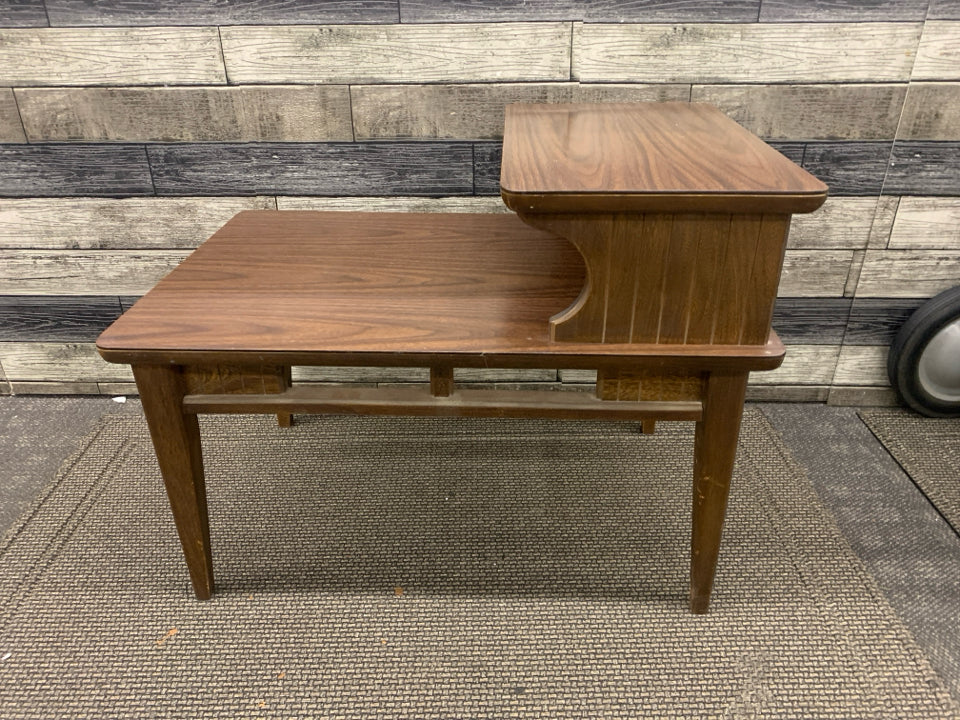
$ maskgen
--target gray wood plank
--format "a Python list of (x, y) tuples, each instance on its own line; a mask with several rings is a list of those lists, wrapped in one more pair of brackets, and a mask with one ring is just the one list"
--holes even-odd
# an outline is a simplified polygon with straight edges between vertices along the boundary
[(890, 160), (890, 165), (883, 191), (888, 194), (943, 196), (960, 196), (960, 142), (897, 141), (894, 145)]
[[(132, 373), (129, 366), (105, 362), (98, 354), (94, 343), (27, 342), (0, 342), (0, 360), (6, 371), (9, 382), (95, 382), (132, 381)], [(93, 393), (98, 392), (94, 384)]]
[(43, 0), (0, 0), (0, 28), (46, 27), (48, 22)]
[(955, 21), (928, 20), (924, 25), (912, 73), (912, 80), (960, 80), (960, 25)]
[(208, 237), (238, 212), (253, 209), (276, 209), (275, 199), (271, 197), (167, 198), (143, 198), (107, 199), (78, 198), (48, 199), (39, 198), (0, 200), (0, 249), (146, 249), (193, 248)]
[(158, 195), (276, 194), (281, 195), (461, 195), (473, 193), (471, 145), (463, 143), (265, 144), (212, 144), (147, 146)]
[(594, 0), (586, 5), (584, 16), (586, 22), (603, 23), (639, 22), (646, 23), (751, 23), (756, 21), (760, 8), (760, 0)]
[(888, 202), (891, 198), (865, 197), (828, 197), (827, 201), (814, 213), (793, 215), (791, 221), (788, 244), (791, 249), (862, 249), (867, 247), (872, 230), (880, 223), (891, 223), (893, 218), (893, 212), (878, 207), (880, 203)]
[(845, 345), (841, 347), (833, 380), (833, 385), (864, 386), (889, 386), (886, 367), (888, 350), (888, 346), (871, 346)]
[(902, 325), (918, 307), (924, 303), (926, 299), (904, 298), (854, 298), (846, 333), (843, 342), (850, 345), (889, 345)]
[(881, 191), (891, 146), (891, 142), (812, 142), (807, 145), (803, 162), (803, 167), (827, 184), (833, 196), (844, 195), (851, 196), (878, 195)]
[(404, 23), (491, 22), (544, 21), (582, 20), (587, 3), (577, 0), (461, 0), (457, 2), (446, 0), (400, 0), (400, 21)]
[(123, 295), (118, 298), (121, 308), (121, 312), (125, 312), (133, 306), (137, 300), (139, 300), (142, 295)]
[(960, 140), (960, 83), (911, 83), (907, 93), (898, 135), (900, 139), (917, 140)]
[(762, 0), (759, 22), (867, 22), (890, 21), (921, 21), (925, 19), (927, 11), (927, 0)]
[(15, 99), (12, 89), (8, 88), (0, 88), (0, 143), (22, 143), (26, 141)]
[(751, 373), (750, 383), (759, 386), (776, 385), (803, 385), (822, 386), (831, 384), (840, 350), (838, 345), (816, 345), (800, 344), (788, 346), (785, 358), (780, 368), (767, 372)]
[(584, 24), (580, 33), (580, 42), (575, 45), (573, 62), (574, 76), (585, 82), (795, 83), (856, 82), (903, 82), (909, 79), (923, 23), (783, 23), (666, 25), (645, 24)]
[(519, 23), (334, 26), (294, 26), (222, 27), (221, 32), (224, 58), (230, 83), (328, 83), (375, 84), (383, 82), (416, 82), (561, 81), (570, 79), (571, 23)]
[(798, 344), (825, 345), (838, 344), (842, 341), (850, 312), (851, 300), (842, 298), (827, 298), (821, 297), (809, 298), (781, 297), (776, 300), (773, 319), (773, 327), (786, 344)]
[(782, 273), (778, 291), (778, 296), (789, 297), (842, 297), (848, 274), (855, 251), (841, 250), (788, 250), (785, 254)]
[(349, 91), (346, 86), (287, 86), (152, 88), (39, 88), (17, 89), (16, 96), (29, 142), (60, 141), (194, 142), (199, 141), (250, 142), (294, 142), (349, 141), (353, 140)]
[(398, 21), (397, 0), (326, 0), (319, 2), (303, 0), (181, 0), (174, 2), (145, 2), (141, 0), (110, 0), (106, 2), (92, 2), (88, 0), (47, 0), (46, 4), (51, 24), (55, 26), (169, 26), (186, 25), (307, 24), (390, 23)]
[(889, 249), (947, 249), (960, 251), (960, 197), (903, 197), (899, 204), (888, 245)]
[(502, 146), (498, 143), (474, 143), (474, 191), (476, 195), (500, 195), (500, 170), (502, 158)]
[(930, 20), (960, 20), (960, 0), (930, 0), (927, 18)]
[(511, 212), (499, 197), (478, 197), (472, 196), (427, 198), (421, 197), (339, 197), (281, 196), (276, 199), (279, 210), (355, 211), (368, 212), (432, 212), (455, 213), (494, 213), (505, 214)]
[(693, 85), (692, 101), (711, 103), (748, 129), (766, 139), (795, 140), (869, 140), (894, 138), (907, 89), (907, 85), (877, 84), (818, 84), (810, 85)]
[(121, 312), (118, 297), (88, 296), (67, 297), (51, 296), (0, 296), (0, 341), (65, 341), (92, 342)]
[(517, 102), (544, 103), (579, 102), (620, 102), (689, 100), (689, 86), (673, 84), (619, 85), (582, 85), (575, 83), (487, 83), (483, 84), (431, 85), (391, 85), (355, 86), (351, 88), (354, 125), (357, 140), (411, 138), (478, 140), (502, 138), (505, 105)]
[(186, 250), (88, 251), (39, 251), (18, 250), (14, 251), (0, 251), (0, 295), (101, 295), (106, 296), (137, 295), (145, 293), (174, 268), (190, 253)]
[(0, 65), (3, 69), (3, 84), (13, 86), (82, 85), (92, 84), (101, 85), (224, 84), (226, 80), (217, 28), (55, 28), (0, 30)]
[(144, 147), (135, 145), (55, 145), (0, 145), (0, 197), (129, 196), (154, 194)]
[(942, 291), (960, 284), (960, 253), (948, 250), (867, 250), (862, 267), (855, 297), (904, 298), (932, 297)]

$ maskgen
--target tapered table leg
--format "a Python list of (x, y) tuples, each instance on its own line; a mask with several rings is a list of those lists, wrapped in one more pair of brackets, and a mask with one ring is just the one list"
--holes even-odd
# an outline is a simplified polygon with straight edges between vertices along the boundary
[(709, 375), (705, 383), (702, 420), (696, 423), (693, 494), (690, 594), (690, 610), (694, 613), (707, 613), (709, 605), (718, 556), (730, 482), (735, 460), (748, 373), (714, 373)]
[(148, 424), (193, 587), (197, 598), (202, 600), (209, 599), (213, 591), (213, 574), (200, 436), (197, 416), (183, 413), (182, 400), (185, 394), (185, 382), (180, 368), (174, 366), (134, 365), (133, 371)]

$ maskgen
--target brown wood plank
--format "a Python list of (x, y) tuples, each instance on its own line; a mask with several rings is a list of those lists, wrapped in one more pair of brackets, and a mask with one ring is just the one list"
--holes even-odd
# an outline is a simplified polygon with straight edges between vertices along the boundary
[(670, 214), (652, 213), (644, 216), (644, 231), (642, 240), (645, 253), (645, 261), (639, 264), (636, 271), (637, 285), (634, 302), (631, 341), (636, 343), (657, 341), (663, 309), (663, 300), (666, 259), (669, 251), (674, 216)]
[(671, 236), (664, 272), (665, 288), (670, 298), (665, 297), (661, 309), (658, 342), (665, 343), (684, 343), (691, 309), (690, 302), (696, 270), (697, 252), (700, 241), (699, 216), (682, 214), (674, 217)]
[(764, 342), (770, 328), (781, 268), (783, 261), (789, 224), (789, 216), (764, 214), (760, 224), (760, 234), (744, 306), (744, 312), (739, 342), (745, 344)]

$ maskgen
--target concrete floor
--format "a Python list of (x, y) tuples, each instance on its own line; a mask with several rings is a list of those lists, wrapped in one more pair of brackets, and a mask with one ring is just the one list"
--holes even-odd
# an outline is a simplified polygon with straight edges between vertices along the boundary
[[(793, 455), (805, 469), (825, 505), (831, 509), (849, 543), (875, 577), (880, 588), (902, 618), (955, 698), (960, 702), (960, 576), (960, 537), (941, 517), (860, 420), (855, 409), (811, 404), (765, 404), (759, 405), (784, 438)], [(55, 474), (61, 462), (72, 452), (104, 413), (141, 412), (136, 399), (120, 405), (106, 397), (80, 397), (0, 396), (0, 532), (5, 532), (34, 501)]]

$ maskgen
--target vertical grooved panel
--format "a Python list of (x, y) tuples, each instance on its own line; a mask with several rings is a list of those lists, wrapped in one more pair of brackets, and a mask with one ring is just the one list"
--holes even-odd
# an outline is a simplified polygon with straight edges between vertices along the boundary
[(661, 315), (661, 324), (658, 342), (668, 344), (683, 344), (690, 311), (690, 295), (696, 267), (696, 255), (699, 239), (698, 215), (678, 214), (674, 219), (664, 272), (664, 294)]
[(684, 338), (684, 344), (710, 343), (717, 315), (728, 310), (718, 304), (716, 295), (721, 281), (720, 273), (729, 243), (731, 215), (705, 215), (698, 222), (699, 240), (689, 302), (688, 320)]
[(664, 270), (672, 232), (673, 216), (669, 214), (648, 214), (643, 217), (643, 235), (637, 242), (642, 248), (642, 253), (637, 266), (637, 285), (634, 300), (631, 342), (657, 342), (663, 308), (663, 292)]
[[(732, 217), (727, 243), (727, 249), (719, 275), (719, 281), (715, 294), (717, 317), (714, 324), (712, 342), (723, 344), (734, 344), (740, 341), (742, 325), (744, 321), (744, 307), (748, 300), (748, 284), (760, 238), (761, 222), (761, 215), (741, 215)], [(726, 312), (722, 308), (730, 308)]]
[(765, 343), (769, 332), (785, 249), (790, 216), (764, 214), (761, 220), (759, 238), (745, 304), (740, 340), (741, 344), (760, 344)]

